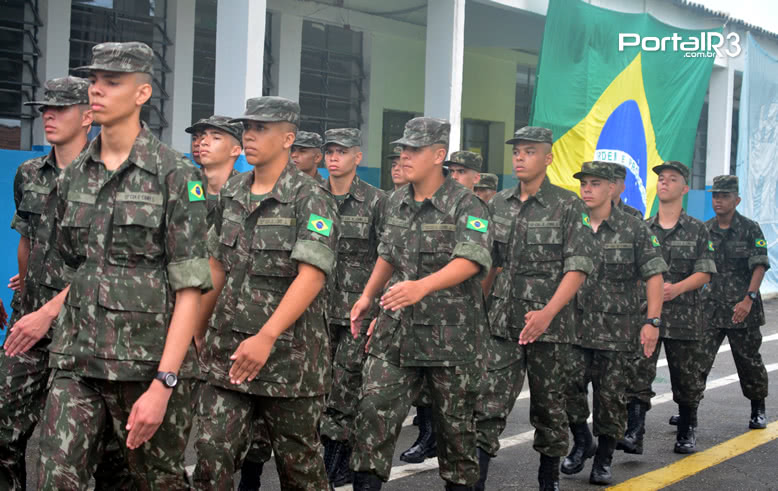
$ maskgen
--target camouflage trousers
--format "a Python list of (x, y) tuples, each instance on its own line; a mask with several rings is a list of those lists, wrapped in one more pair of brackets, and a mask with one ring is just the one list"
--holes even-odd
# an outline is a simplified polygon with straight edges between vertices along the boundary
[(762, 337), (759, 327), (752, 327), (748, 328), (720, 329), (706, 329), (703, 333), (702, 345), (703, 349), (702, 378), (704, 384), (706, 381), (714, 363), (716, 355), (724, 337), (728, 338), (740, 382), (742, 393), (748, 399), (754, 401), (765, 399), (768, 394), (768, 375), (759, 350), (762, 342)]
[(351, 468), (359, 472), (373, 472), (384, 480), (388, 480), (397, 439), (411, 404), (425, 385), (429, 388), (432, 401), (433, 423), (437, 438), (437, 447), (440, 475), (447, 482), (471, 486), (478, 480), (479, 472), (476, 454), (476, 435), (473, 415), (482, 369), (478, 364), (473, 363), (451, 367), (401, 367), (368, 354), (363, 371), (362, 396), (354, 426)]
[[(481, 421), (495, 419), (500, 422), (491, 422), (491, 431), (479, 429), (479, 446), (489, 454), (499, 448), (499, 435), (495, 433), (504, 429), (508, 415), (520, 392), (525, 372), (529, 383), (530, 397), (529, 419), (535, 430), (535, 436), (533, 444), (535, 451), (551, 457), (562, 457), (567, 455), (568, 438), (567, 429), (567, 415), (565, 411), (565, 396), (570, 378), (573, 345), (564, 343), (554, 343), (537, 342), (519, 347), (522, 355), (514, 354), (515, 358), (523, 357), (522, 362), (493, 369), (494, 361), (489, 361), (490, 365), (484, 390), (491, 391), (500, 390), (500, 385), (515, 383), (504, 397), (504, 409), (490, 409), (491, 414), (485, 415), (483, 410), (478, 417), (480, 428), (488, 428)], [(486, 398), (482, 408), (497, 407), (496, 403)], [(519, 345), (516, 340), (504, 340), (503, 342)], [(511, 349), (506, 344), (505, 351)]]
[(508, 417), (512, 410), (523, 386), (525, 375), (524, 350), (517, 341), (494, 337), (490, 337), (487, 342), (487, 347), (484, 351), (486, 356), (487, 368), (485, 379), (481, 386), (475, 409), (475, 415), (477, 435), (477, 446), (492, 456), (496, 455), (500, 447), (499, 438), (506, 426)]
[(571, 382), (568, 386), (567, 407), (567, 414), (569, 423), (586, 423), (589, 413), (587, 397), (587, 386), (591, 381), (593, 389), (593, 432), (595, 436), (604, 435), (618, 440), (622, 437), (626, 428), (627, 413), (625, 392), (628, 382), (627, 378), (629, 371), (628, 364), (632, 353), (625, 352), (584, 348), (574, 345), (573, 352), (573, 370), (571, 376)]
[(41, 423), (39, 478), (40, 489), (51, 490), (67, 489), (71, 490), (88, 489), (89, 479), (95, 472), (105, 447), (106, 435), (114, 435), (121, 442), (119, 446), (137, 490), (189, 490), (184, 461), (184, 455), (192, 419), (190, 393), (192, 382), (180, 379), (169, 400), (163, 421), (152, 438), (138, 449), (128, 450), (124, 444), (128, 435), (126, 426), (133, 404), (149, 388), (149, 382), (112, 381), (82, 377), (68, 371), (54, 371)]
[(699, 341), (660, 338), (652, 356), (647, 358), (640, 353), (632, 354), (633, 369), (626, 393), (628, 400), (636, 399), (651, 406), (651, 399), (655, 394), (652, 389), (652, 384), (656, 376), (656, 368), (661, 346), (663, 345), (669, 369), (674, 402), (679, 405), (697, 407), (704, 396), (705, 385), (703, 366), (704, 362), (703, 343)]
[(253, 432), (262, 424), (267, 429), (275, 456), (281, 488), (285, 490), (326, 490), (328, 485), (317, 428), (324, 402), (323, 397), (282, 398), (258, 396), (225, 389), (210, 384), (203, 388), (198, 411), (202, 429), (195, 443), (198, 459), (194, 475), (194, 488), (200, 490), (232, 490), (234, 486), (234, 474), (240, 467), (248, 451)]
[(327, 407), (322, 417), (320, 430), (321, 435), (337, 441), (348, 441), (357, 411), (362, 383), (362, 369), (366, 358), (365, 345), (368, 338), (362, 335), (356, 340), (352, 337), (349, 326), (339, 326), (331, 325), (331, 329), (339, 329), (337, 348), (333, 362), (333, 382), (327, 401)]

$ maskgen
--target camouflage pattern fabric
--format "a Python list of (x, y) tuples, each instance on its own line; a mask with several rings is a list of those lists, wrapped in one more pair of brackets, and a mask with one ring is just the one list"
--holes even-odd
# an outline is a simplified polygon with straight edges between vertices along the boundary
[(185, 130), (188, 133), (201, 132), (208, 128), (214, 128), (222, 131), (233, 137), (242, 145), (243, 125), (239, 122), (235, 121), (230, 117), (218, 115), (213, 115), (209, 117), (201, 119), (196, 123)]
[(731, 175), (721, 175), (713, 177), (713, 185), (709, 191), (714, 193), (719, 192), (727, 192), (737, 194), (739, 193), (739, 181), (737, 176)]
[(618, 205), (615, 206), (620, 209), (620, 210), (641, 220), (645, 219), (644, 218), (644, 214), (639, 210), (627, 204), (622, 201), (619, 201)]
[(138, 72), (153, 75), (154, 52), (149, 46), (141, 42), (108, 42), (98, 44), (92, 47), (92, 61), (91, 65), (79, 67), (72, 69), (78, 71), (90, 71), (97, 70), (113, 72), (123, 72), (127, 73)]
[[(118, 445), (128, 465), (130, 474), (138, 490), (189, 490), (185, 467), (184, 455), (192, 419), (189, 380), (180, 380), (169, 400), (163, 421), (150, 441), (138, 449), (130, 452), (124, 444), (129, 433), (125, 428), (133, 404), (147, 390), (149, 382), (121, 382), (82, 377), (70, 371), (57, 370), (54, 374), (46, 403), (41, 430), (40, 447), (41, 459), (38, 470), (38, 482), (41, 489), (87, 490), (91, 476), (96, 473), (101, 454), (105, 449), (106, 432), (113, 432), (122, 444)], [(104, 479), (108, 476), (103, 472), (98, 474)]]
[(302, 131), (298, 131), (293, 145), (305, 148), (321, 148), (323, 142), (322, 138), (318, 133), (312, 132)]
[(404, 146), (419, 148), (435, 144), (440, 144), (448, 146), (450, 133), (450, 123), (442, 119), (427, 117), (419, 117), (409, 120), (404, 126), (403, 137), (397, 140), (390, 142), (391, 145)]
[(321, 455), (322, 450), (317, 431), (317, 425), (324, 403), (322, 396), (304, 397), (270, 397), (247, 394), (210, 385), (203, 391), (198, 412), (202, 415), (202, 429), (195, 444), (198, 454), (198, 462), (194, 475), (193, 490), (233, 489), (235, 472), (240, 469), (254, 430), (265, 425), (271, 439), (282, 489), (319, 491), (328, 489), (328, 482)]
[(601, 161), (590, 161), (588, 162), (583, 162), (580, 171), (573, 174), (573, 178), (581, 180), (584, 176), (589, 176), (602, 178), (615, 183), (616, 177), (613, 168), (613, 164)]
[(705, 359), (703, 342), (699, 340), (682, 340), (660, 337), (653, 355), (649, 359), (641, 355), (635, 359), (636, 365), (627, 389), (628, 400), (634, 398), (650, 405), (650, 400), (655, 394), (652, 390), (651, 385), (656, 376), (656, 365), (661, 345), (664, 346), (672, 386), (673, 400), (679, 405), (697, 407), (704, 396), (705, 382), (703, 375), (705, 371)]
[(653, 172), (658, 175), (663, 170), (668, 169), (672, 169), (680, 173), (684, 178), (687, 184), (689, 183), (690, 177), (691, 172), (689, 167), (678, 161), (667, 161), (652, 168)]
[(480, 173), (480, 180), (475, 184), (474, 189), (488, 189), (496, 191), (498, 190), (498, 176), (494, 174), (488, 173)]
[(762, 335), (758, 327), (745, 329), (740, 328), (732, 329), (705, 329), (701, 343), (703, 355), (702, 372), (702, 381), (706, 381), (711, 370), (717, 353), (725, 337), (728, 339), (743, 395), (749, 400), (758, 401), (768, 397), (768, 374), (762, 357), (759, 352), (762, 342)]
[(251, 98), (246, 101), (246, 107), (244, 115), (233, 120), (243, 122), (247, 121), (266, 122), (288, 122), (296, 126), (299, 126), (299, 121), (300, 107), (298, 103), (282, 97), (272, 96)]
[(324, 132), (324, 141), (321, 147), (325, 147), (329, 144), (337, 144), (347, 148), (361, 146), (362, 142), (360, 129), (354, 128), (338, 128), (336, 129), (330, 129)]
[(80, 104), (89, 104), (88, 90), (89, 86), (89, 81), (82, 78), (71, 76), (56, 78), (48, 80), (44, 83), (44, 98), (41, 100), (24, 102), (24, 105), (33, 105), (42, 106), (38, 109), (42, 109), (47, 106), (62, 107)]
[[(127, 160), (114, 172), (107, 171), (100, 161), (100, 136), (91, 142), (87, 150), (63, 172), (57, 191), (57, 238), (59, 251), (65, 263), (65, 281), (71, 285), (50, 348), (50, 367), (73, 371), (79, 375), (103, 379), (148, 382), (156, 375), (173, 309), (176, 290), (193, 287), (207, 292), (212, 286), (205, 241), (196, 239), (206, 237), (206, 206), (199, 171), (180, 155), (157, 140), (144, 123)], [(193, 376), (198, 369), (193, 344), (180, 371), (182, 377)]]
[(506, 144), (513, 145), (523, 141), (526, 142), (532, 142), (552, 144), (553, 142), (553, 134), (551, 130), (543, 127), (536, 127), (526, 126), (515, 131), (514, 136), (510, 139), (506, 141)]
[(458, 151), (452, 153), (446, 163), (447, 164), (453, 164), (460, 165), (468, 169), (477, 171), (480, 173), (483, 163), (483, 159), (481, 155), (477, 153), (468, 151)]

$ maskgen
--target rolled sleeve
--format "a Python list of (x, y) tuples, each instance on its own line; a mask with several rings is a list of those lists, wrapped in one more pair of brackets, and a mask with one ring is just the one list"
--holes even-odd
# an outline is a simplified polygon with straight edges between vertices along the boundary
[(650, 277), (667, 272), (669, 269), (667, 264), (662, 257), (656, 257), (649, 259), (645, 264), (641, 265), (639, 269), (641, 277), (644, 281), (649, 279)]
[(695, 261), (693, 273), (708, 273), (713, 274), (717, 272), (717, 271), (714, 259), (702, 258)]
[(564, 259), (563, 272), (566, 273), (570, 271), (579, 271), (584, 273), (590, 275), (594, 269), (594, 264), (591, 258), (584, 256), (569, 256)]
[(172, 290), (177, 291), (186, 288), (199, 288), (203, 293), (212, 290), (213, 286), (208, 259), (203, 258), (194, 258), (168, 264), (167, 268), (168, 276), (168, 281)]
[(335, 254), (328, 246), (321, 242), (309, 240), (298, 240), (295, 244), (291, 256), (292, 260), (312, 265), (321, 270), (328, 276), (332, 274), (335, 264)]
[(11, 223), (11, 228), (17, 231), (21, 235), (28, 238), (30, 237), (29, 222), (25, 219), (20, 216), (17, 212), (14, 216)]
[(765, 266), (765, 270), (770, 268), (769, 260), (768, 256), (764, 255), (755, 255), (748, 258), (748, 266), (751, 271), (757, 266)]
[(476, 263), (481, 266), (482, 270), (487, 272), (491, 269), (492, 261), (491, 256), (488, 249), (483, 246), (477, 244), (466, 242), (461, 242), (456, 244), (452, 253), (452, 258), (463, 258)]

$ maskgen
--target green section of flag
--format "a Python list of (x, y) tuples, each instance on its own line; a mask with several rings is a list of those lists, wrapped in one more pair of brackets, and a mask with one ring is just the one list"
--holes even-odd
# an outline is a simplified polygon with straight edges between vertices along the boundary
[(199, 201), (205, 201), (206, 197), (202, 185), (202, 181), (188, 181), (188, 194), (190, 202)]
[(582, 224), (587, 227), (589, 228), (593, 228), (591, 226), (590, 218), (587, 213), (582, 213)]
[(755, 242), (755, 246), (759, 248), (767, 248), (767, 243), (765, 239), (756, 239)]
[(653, 235), (650, 237), (653, 247), (660, 247), (660, 243), (658, 239), (655, 235)]
[(467, 220), (467, 224), (466, 228), (479, 232), (483, 233), (487, 233), (489, 221), (484, 219), (472, 216), (468, 216)]
[(710, 251), (714, 251), (713, 241), (708, 241), (708, 250)]
[(326, 218), (313, 214), (311, 214), (308, 222), (307, 229), (321, 235), (329, 237), (331, 233), (332, 229), (332, 221)]

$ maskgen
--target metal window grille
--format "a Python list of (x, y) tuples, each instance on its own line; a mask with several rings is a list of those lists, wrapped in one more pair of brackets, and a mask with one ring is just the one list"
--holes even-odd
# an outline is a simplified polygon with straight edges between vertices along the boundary
[(197, 0), (195, 8), (195, 30), (193, 52), (194, 63), (193, 70), (192, 105), (191, 122), (195, 122), (202, 118), (210, 117), (214, 112), (215, 67), (216, 55), (216, 33), (217, 11), (217, 0)]
[(532, 103), (536, 82), (535, 77), (536, 67), (525, 65), (517, 65), (517, 76), (515, 100), (515, 130), (528, 125), (530, 120)]

